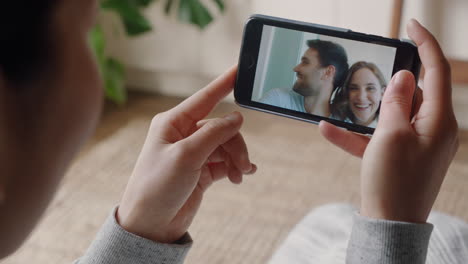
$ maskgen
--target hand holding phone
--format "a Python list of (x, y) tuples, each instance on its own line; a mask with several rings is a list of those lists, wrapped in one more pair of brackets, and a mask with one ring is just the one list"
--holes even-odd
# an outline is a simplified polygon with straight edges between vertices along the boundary
[(255, 15), (246, 23), (235, 90), (235, 97), (238, 104), (245, 107), (314, 123), (324, 120), (353, 131), (365, 134), (372, 134), (379, 120), (380, 106), (383, 95), (392, 75), (403, 69), (411, 71), (417, 77), (421, 66), (415, 45), (408, 42), (360, 33), (349, 30), (258, 15)]
[(410, 118), (413, 92), (416, 88), (413, 75), (407, 71), (400, 72), (392, 79), (383, 98), (380, 120), (372, 139), (346, 131), (324, 122), (320, 124), (321, 133), (331, 142), (354, 155), (363, 157), (361, 176), (361, 214), (369, 217), (400, 221), (421, 223), (425, 222), (431, 210), (449, 166), (458, 148), (458, 128), (452, 105), (450, 67), (436, 39), (423, 27), (413, 19), (408, 25), (408, 34), (417, 45), (422, 62), (426, 70), (423, 83), (423, 94), (415, 107), (417, 110), (413, 118)]

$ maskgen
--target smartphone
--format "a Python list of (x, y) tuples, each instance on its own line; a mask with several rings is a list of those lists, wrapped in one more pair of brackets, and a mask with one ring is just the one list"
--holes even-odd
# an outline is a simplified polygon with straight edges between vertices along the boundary
[(417, 80), (421, 66), (416, 46), (410, 41), (393, 39), (351, 31), (352, 30), (295, 21), (262, 15), (252, 15), (245, 25), (234, 95), (237, 104), (244, 107), (317, 124), (323, 120), (357, 133), (372, 135), (378, 122), (382, 97), (389, 82), (394, 74), (403, 69), (411, 71)]

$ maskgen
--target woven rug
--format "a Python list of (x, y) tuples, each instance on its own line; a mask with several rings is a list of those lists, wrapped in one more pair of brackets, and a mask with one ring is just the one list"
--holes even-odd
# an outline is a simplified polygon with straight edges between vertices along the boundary
[[(217, 182), (207, 193), (201, 208), (190, 230), (195, 242), (185, 263), (265, 263), (293, 227), (316, 206), (334, 202), (359, 203), (359, 172), (360, 160), (344, 153), (324, 140), (318, 132), (317, 126), (280, 117), (243, 109), (231, 103), (221, 103), (212, 116), (220, 116), (232, 111), (239, 111), (246, 117), (242, 132), (249, 146), (251, 158), (260, 167), (257, 174), (246, 177), (241, 185), (233, 185), (226, 181)], [(4, 262), (9, 264), (24, 263), (49, 264), (70, 263), (84, 253), (109, 212), (119, 201), (142, 145), (151, 119), (157, 113), (168, 109), (182, 101), (176, 98), (133, 95), (128, 105), (124, 108), (111, 107), (106, 110), (101, 124), (96, 133), (73, 164), (65, 178), (60, 189), (41, 223), (23, 248)], [(461, 147), (445, 181), (434, 209), (468, 220), (468, 133), (461, 131)]]

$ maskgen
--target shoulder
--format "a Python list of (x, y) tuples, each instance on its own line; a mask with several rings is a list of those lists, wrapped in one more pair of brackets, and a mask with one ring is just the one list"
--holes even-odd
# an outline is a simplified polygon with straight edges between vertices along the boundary
[(266, 94), (260, 101), (262, 103), (271, 105), (287, 109), (303, 112), (305, 112), (303, 104), (302, 96), (298, 94), (291, 89), (273, 89)]
[(269, 103), (267, 104), (276, 103), (274, 102), (278, 103), (286, 98), (287, 98), (290, 96), (289, 91), (280, 88), (276, 88), (267, 92), (260, 100), (263, 103)]
[(276, 88), (271, 90), (264, 96), (277, 96), (281, 97), (290, 96), (290, 90), (278, 88)]

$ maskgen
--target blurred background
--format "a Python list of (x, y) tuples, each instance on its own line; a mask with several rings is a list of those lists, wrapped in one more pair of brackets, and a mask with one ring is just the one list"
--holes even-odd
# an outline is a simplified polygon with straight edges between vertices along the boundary
[[(137, 27), (122, 25), (122, 17), (135, 17), (134, 10), (122, 5), (123, 0), (106, 0), (108, 7), (104, 8), (99, 20), (99, 29), (93, 33), (93, 41), (110, 93), (101, 122), (95, 134), (77, 158), (63, 181), (60, 189), (40, 225), (22, 249), (3, 263), (70, 263), (83, 254), (113, 207), (118, 204), (139, 153), (152, 117), (159, 112), (168, 110), (196, 91), (237, 62), (244, 22), (252, 14), (257, 13), (352, 29), (361, 32), (385, 36), (406, 37), (405, 23), (411, 18), (416, 18), (436, 35), (453, 66), (454, 79), (454, 105), (460, 125), (460, 149), (449, 171), (434, 208), (468, 221), (468, 71), (467, 67), (468, 55), (468, 0), (416, 0), (406, 1), (390, 0), (288, 0), (214, 0), (134, 1), (142, 4), (140, 11), (147, 21), (141, 18)], [(245, 119), (242, 131), (248, 144), (251, 158), (260, 167), (256, 174), (245, 178), (243, 185), (235, 186), (224, 180), (216, 184), (207, 192), (196, 219), (189, 231), (196, 241), (185, 263), (265, 263), (295, 225), (317, 206), (334, 202), (359, 203), (359, 180), (360, 160), (345, 153), (328, 143), (319, 135), (317, 126), (240, 108), (234, 104), (231, 97), (218, 106), (211, 116), (221, 116), (233, 111), (240, 111)], [(144, 28), (144, 34), (129, 34), (129, 26), (134, 30)], [(207, 20), (206, 10), (212, 17), (213, 21)]]
[[(370, 0), (331, 0), (327, 1), (307, 0), (284, 1), (278, 0), (226, 0), (224, 12), (216, 8), (214, 1), (201, 0), (214, 17), (214, 21), (203, 29), (187, 23), (180, 23), (176, 14), (167, 16), (164, 12), (165, 1), (157, 1), (146, 8), (144, 12), (153, 25), (153, 30), (141, 36), (129, 37), (125, 34), (120, 22), (115, 15), (109, 12), (103, 13), (101, 20), (107, 41), (106, 52), (122, 61), (127, 69), (126, 82), (128, 89), (144, 91), (172, 96), (189, 96), (232, 65), (237, 62), (242, 35), (243, 24), (250, 15), (257, 13), (346, 28), (356, 31), (390, 37), (407, 38), (406, 23), (412, 18), (416, 18), (434, 34), (441, 44), (447, 56), (453, 60), (456, 83), (456, 88), (468, 84), (468, 35), (465, 30), (468, 25), (468, 2), (463, 0), (413, 0), (409, 1), (393, 0), (374, 1)], [(457, 115), (462, 126), (468, 129), (468, 116), (462, 114), (468, 107), (462, 103), (468, 101), (467, 89), (456, 89), (454, 95)]]

